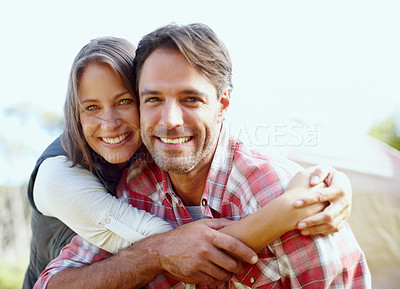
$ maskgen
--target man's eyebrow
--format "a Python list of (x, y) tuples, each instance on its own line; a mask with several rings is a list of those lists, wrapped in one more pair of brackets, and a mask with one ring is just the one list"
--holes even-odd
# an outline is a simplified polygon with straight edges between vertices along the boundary
[(140, 92), (140, 97), (150, 95), (158, 95), (162, 94), (158, 91), (156, 90), (146, 89)]
[[(179, 92), (180, 95), (193, 95), (202, 97), (206, 97), (208, 95), (204, 92), (196, 89), (192, 89), (190, 88), (188, 89), (184, 89)], [(148, 89), (144, 89), (144, 90), (140, 92), (140, 97), (151, 96), (158, 96), (162, 94), (160, 91), (156, 90)]]
[(195, 89), (185, 89), (180, 92), (180, 94), (187, 95), (205, 96), (206, 96), (206, 93), (203, 92), (199, 90)]

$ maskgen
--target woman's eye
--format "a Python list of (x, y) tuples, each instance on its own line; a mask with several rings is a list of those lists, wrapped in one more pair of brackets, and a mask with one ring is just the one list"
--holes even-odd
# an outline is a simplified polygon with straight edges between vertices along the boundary
[(124, 99), (120, 101), (120, 104), (125, 105), (130, 104), (134, 101), (131, 99)]
[(96, 105), (90, 105), (86, 107), (86, 110), (91, 111), (99, 109), (100, 108)]

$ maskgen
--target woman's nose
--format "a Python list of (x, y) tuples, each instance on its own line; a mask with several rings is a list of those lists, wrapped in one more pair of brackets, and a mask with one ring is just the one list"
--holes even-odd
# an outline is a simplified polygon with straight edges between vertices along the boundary
[(119, 116), (118, 112), (117, 112), (113, 109), (105, 109), (101, 119), (101, 125), (102, 129), (107, 130), (113, 130), (121, 125), (122, 122)]

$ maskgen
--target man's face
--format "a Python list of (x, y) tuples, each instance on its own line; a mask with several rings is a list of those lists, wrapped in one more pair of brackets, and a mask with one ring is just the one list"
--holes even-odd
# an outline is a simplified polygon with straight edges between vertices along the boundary
[(139, 81), (140, 112), (141, 118), (141, 135), (144, 143), (159, 167), (166, 171), (180, 174), (189, 172), (198, 165), (208, 165), (212, 159), (224, 115), (229, 105), (230, 93), (228, 88), (218, 101), (216, 88), (210, 81), (191, 66), (180, 52), (172, 49), (157, 49), (144, 61)]

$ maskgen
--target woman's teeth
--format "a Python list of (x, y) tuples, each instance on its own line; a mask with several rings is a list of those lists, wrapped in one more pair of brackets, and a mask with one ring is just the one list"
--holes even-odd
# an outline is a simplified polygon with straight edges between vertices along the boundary
[(104, 138), (103, 136), (102, 140), (107, 143), (110, 144), (117, 144), (121, 142), (128, 137), (129, 133), (125, 134), (115, 138)]
[(163, 143), (174, 144), (181, 144), (186, 142), (190, 140), (190, 137), (173, 138), (164, 138), (160, 137), (160, 139)]

